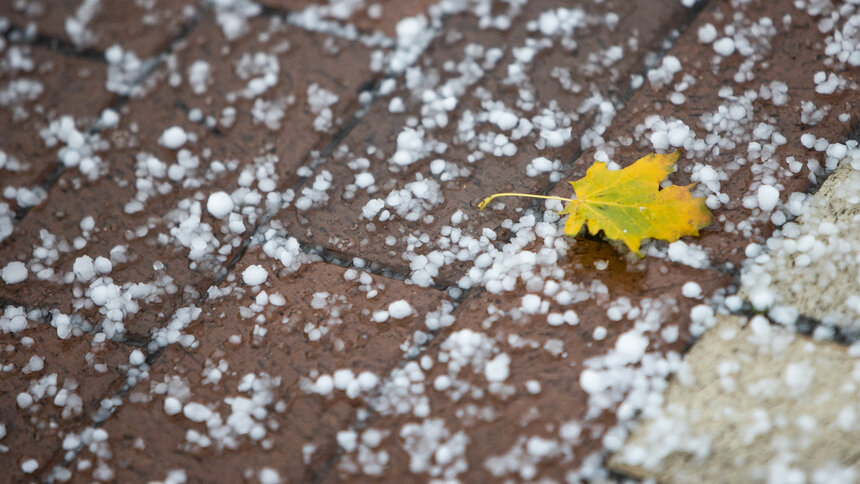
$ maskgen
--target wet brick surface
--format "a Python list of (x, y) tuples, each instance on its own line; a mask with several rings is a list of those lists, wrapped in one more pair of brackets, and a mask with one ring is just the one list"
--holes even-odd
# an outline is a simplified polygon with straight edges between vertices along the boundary
[[(645, 54), (667, 37), (671, 23), (683, 18), (684, 9), (664, 2), (619, 4), (609, 2), (582, 12), (584, 26), (564, 35), (535, 33), (535, 21), (548, 5), (530, 5), (517, 12), (509, 29), (502, 31), (484, 25), (485, 17), (465, 12), (450, 19), (412, 70), (382, 86), (388, 93), (379, 99), (320, 169), (329, 171), (334, 179), (327, 203), (289, 208), (277, 216), (303, 239), (337, 253), (362, 257), (406, 275), (416, 257), (432, 253), (442, 263), (413, 277), (414, 282), (454, 284), (468, 268), (456, 258), (463, 246), (435, 241), (456, 214), (464, 220), (460, 230), (478, 234), (483, 227), (496, 228), (503, 219), (516, 217), (515, 211), (479, 214), (476, 205), (484, 196), (503, 191), (540, 192), (556, 180), (560, 169), (577, 155), (579, 139), (600, 123), (602, 105), (624, 95), (629, 72), (643, 69)], [(594, 57), (595, 49), (614, 47), (625, 55), (607, 62), (605, 57)], [(548, 173), (526, 167), (537, 157), (547, 158)]]
[[(320, 132), (313, 127), (315, 114), (307, 110), (307, 88), (325, 84), (339, 100), (338, 118), (330, 121), (335, 124), (354, 107), (363, 76), (349, 77), (349, 64), (338, 74), (335, 70), (298, 76), (272, 96), (293, 99), (292, 115), (270, 130), (253, 118), (254, 102), (236, 102), (235, 124), (229, 128), (218, 124), (208, 127), (205, 119), (196, 120), (189, 111), (223, 113), (223, 99), (240, 92), (249, 83), (234, 73), (263, 49), (286, 53), (281, 59), (285, 66), (309, 61), (305, 56), (330, 57), (330, 67), (338, 66), (338, 56), (324, 53), (320, 36), (291, 28), (280, 37), (273, 33), (263, 45), (250, 41), (232, 51), (226, 63), (212, 60), (214, 84), (207, 93), (194, 94), (190, 81), (171, 86), (171, 71), (184, 72), (211, 49), (224, 37), (219, 27), (205, 18), (177, 55), (178, 62), (156, 72), (147, 83), (149, 92), (140, 99), (133, 100), (120, 109), (118, 127), (104, 129), (87, 140), (99, 162), (93, 175), (70, 169), (50, 190), (45, 201), (34, 209), (34, 216), (25, 218), (0, 249), (5, 259), (27, 261), (33, 283), (2, 286), (0, 296), (12, 301), (28, 301), (38, 297), (43, 304), (68, 312), (80, 308), (94, 319), (101, 319), (93, 305), (80, 300), (91, 292), (91, 280), (74, 280), (74, 262), (85, 253), (111, 258), (113, 265), (109, 278), (141, 306), (141, 311), (123, 325), (133, 336), (144, 336), (182, 305), (196, 299), (224, 271), (224, 267), (264, 213), (277, 209), (285, 190), (298, 181), (296, 172), (310, 150), (334, 130), (334, 126)], [(221, 190), (232, 196), (239, 211), (234, 217), (218, 219), (206, 212), (208, 193)], [(189, 141), (178, 149), (168, 147), (161, 141), (166, 128), (180, 127)], [(276, 33), (287, 27), (260, 18), (258, 27), (271, 26)], [(188, 218), (197, 217), (205, 226), (191, 227)], [(146, 290), (132, 297), (136, 284), (146, 284)], [(88, 217), (92, 217), (90, 230), (81, 229)], [(70, 291), (65, 287), (69, 281), (79, 289)]]
[[(376, 390), (373, 382), (387, 374), (400, 360), (402, 344), (408, 344), (413, 333), (424, 326), (423, 314), (434, 311), (446, 298), (436, 291), (408, 286), (398, 281), (314, 261), (294, 272), (256, 247), (250, 250), (183, 333), (193, 338), (194, 343), (169, 346), (149, 371), (149, 385), (140, 385), (128, 396), (130, 401), (104, 427), (111, 437), (107, 442), (116, 479), (163, 479), (170, 469), (185, 469), (190, 480), (241, 480), (247, 471), (255, 475), (267, 467), (273, 467), (283, 477), (292, 481), (310, 480), (334, 456), (334, 434), (354, 420), (364, 404), (364, 396)], [(339, 370), (349, 370), (355, 376), (345, 388), (337, 375), (336, 386), (321, 395), (312, 389), (322, 375), (334, 375)], [(373, 320), (374, 312), (385, 310), (396, 301), (408, 301), (413, 314), (379, 323)], [(248, 287), (241, 278), (248, 266), (258, 266), (269, 272), (269, 281), (258, 287)], [(200, 421), (192, 411), (198, 403), (219, 414)], [(178, 399), (184, 412), (176, 415), (170, 408)], [(100, 459), (98, 452), (80, 458)], [(219, 466), (212, 466), (210, 459), (218, 459)], [(189, 459), (198, 463), (188, 468)]]
[(80, 131), (89, 128), (114, 96), (104, 88), (102, 80), (106, 74), (105, 64), (54, 52), (40, 47), (10, 43), (6, 48), (0, 67), (0, 84), (4, 93), (0, 102), (0, 121), (4, 127), (4, 134), (0, 143), (0, 174), (3, 203), (7, 203), (12, 211), (34, 205), (45, 196), (41, 186), (60, 166), (57, 147), (50, 145), (40, 133), (50, 130), (51, 122), (58, 123), (67, 115)]
[[(598, 151), (625, 167), (644, 154), (655, 151), (685, 150), (673, 180), (677, 184), (701, 182), (694, 193), (721, 201), (713, 205), (716, 221), (694, 243), (704, 248), (712, 263), (737, 265), (745, 258), (744, 249), (750, 243), (763, 243), (775, 227), (796, 215), (789, 204), (789, 194), (806, 191), (820, 183), (827, 161), (823, 150), (808, 149), (800, 141), (804, 133), (841, 141), (848, 138), (857, 121), (853, 115), (842, 121), (839, 116), (850, 112), (855, 94), (845, 90), (826, 95), (815, 93), (814, 75), (822, 69), (817, 51), (826, 38), (813, 20), (802, 16), (780, 17), (786, 7), (781, 1), (751, 4), (741, 9), (742, 17), (736, 36), (746, 40), (744, 51), (725, 57), (716, 54), (713, 45), (699, 41), (700, 31), (709, 24), (720, 32), (732, 21), (728, 14), (733, 9), (723, 1), (708, 6), (667, 54), (680, 60), (683, 70), (666, 82), (657, 74), (652, 82), (648, 77), (627, 103), (622, 118), (603, 136), (604, 142), (583, 153), (566, 177), (572, 180), (582, 177)], [(757, 205), (757, 190), (764, 183), (780, 190), (782, 206), (765, 210)], [(673, 145), (669, 142), (667, 125), (678, 122), (688, 126), (693, 135)], [(569, 186), (558, 184), (552, 194), (570, 196)], [(854, 82), (853, 72), (847, 72), (847, 79)], [(714, 172), (700, 171), (709, 165)], [(735, 233), (734, 237), (725, 237), (727, 231)], [(822, 110), (822, 102), (831, 108)]]
[[(771, 232), (792, 237), (792, 218), (805, 212), (807, 196), (852, 149), (857, 118), (858, 8), (852, 3), (689, 1), (520, 2), (376, 1), (149, 2), (12, 0), (0, 7), (0, 151), (0, 312), (0, 463), (14, 482), (348, 482), (624, 480), (605, 466), (648, 412), (660, 407), (669, 382), (688, 375), (681, 356), (722, 313), (750, 317), (748, 295), (735, 296), (742, 264), (769, 250)], [(559, 203), (502, 197), (480, 212), (477, 202), (496, 191), (570, 197), (568, 181), (580, 178), (596, 159), (617, 170), (647, 153), (685, 150), (671, 179), (707, 199), (716, 221), (698, 237), (645, 243), (642, 259), (600, 235), (564, 236)], [(795, 327), (820, 339), (852, 340), (806, 317)], [(808, 472), (830, 477), (822, 462), (812, 462)], [(767, 307), (774, 322), (789, 324), (785, 313)], [(772, 458), (770, 476), (787, 477)], [(715, 463), (731, 453), (718, 448)]]
[(376, 31), (391, 36), (396, 35), (396, 25), (402, 18), (421, 15), (437, 2), (429, 0), (386, 0), (370, 3), (357, 2), (351, 5), (338, 5), (323, 1), (305, 0), (262, 0), (260, 4), (278, 11), (284, 11), (303, 16), (317, 17), (336, 22), (343, 22), (354, 27), (361, 32), (368, 33)]
[[(2, 415), (0, 422), (4, 428), (3, 451), (0, 455), (0, 462), (10, 482), (26, 482), (29, 475), (38, 475), (48, 467), (51, 459), (57, 456), (66, 436), (85, 426), (100, 409), (102, 397), (121, 380), (129, 364), (129, 355), (133, 349), (120, 344), (96, 338), (85, 332), (87, 328), (78, 321), (61, 320), (55, 316), (51, 324), (48, 313), (26, 317), (23, 312), (8, 307), (3, 310), (15, 328), (4, 326), (0, 344), (2, 351), (3, 370), (0, 376), (0, 408)], [(25, 472), (29, 459), (38, 463), (38, 472)]]
[[(630, 263), (619, 256), (612, 248), (593, 240), (578, 240), (559, 263), (563, 273), (536, 269), (524, 284), (498, 294), (475, 290), (454, 312), (456, 323), (439, 331), (422, 355), (395, 373), (373, 405), (376, 414), (362, 423), (357, 435), (386, 435), (379, 445), (359, 445), (343, 454), (326, 480), (330, 482), (370, 473), (384, 481), (402, 481), (414, 473), (469, 482), (499, 479), (564, 480), (572, 469), (599, 463), (606, 439), (619, 438), (618, 420), (632, 419), (647, 389), (665, 385), (664, 377), (691, 341), (691, 330), (699, 334), (708, 316), (691, 321), (690, 312), (706, 298), (722, 295), (730, 284), (730, 277), (657, 260)], [(642, 360), (667, 358), (667, 363), (647, 374), (610, 375), (629, 364), (631, 339), (641, 342)], [(689, 281), (699, 281), (701, 294), (694, 298), (683, 296), (682, 287)], [(373, 471), (383, 452), (388, 460), (377, 475)], [(600, 382), (586, 392), (581, 389), (592, 376)], [(590, 366), (597, 369), (587, 378), (581, 374)], [(537, 293), (542, 296), (538, 303), (526, 302)], [(498, 368), (504, 367), (505, 378), (498, 379)]]

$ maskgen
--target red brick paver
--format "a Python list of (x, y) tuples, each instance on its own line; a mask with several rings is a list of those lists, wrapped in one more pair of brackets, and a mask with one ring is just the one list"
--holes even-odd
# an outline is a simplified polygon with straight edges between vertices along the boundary
[[(85, 254), (98, 254), (113, 263), (107, 276), (140, 310), (123, 308), (122, 326), (105, 328), (111, 337), (124, 331), (143, 336), (167, 319), (175, 309), (198, 298), (223, 270), (266, 211), (277, 210), (283, 198), (290, 199), (292, 192), (283, 192), (296, 183), (298, 168), (307, 161), (308, 151), (330, 139), (337, 126), (356, 108), (359, 88), (373, 76), (365, 66), (366, 78), (339, 58), (361, 53), (354, 61), (368, 66), (369, 49), (344, 45), (336, 52), (337, 40), (326, 49), (323, 36), (288, 26), (278, 19), (256, 19), (256, 30), (271, 29), (269, 34), (243, 40), (226, 52), (224, 62), (209, 58), (211, 49), (222, 53), (228, 44), (212, 15), (202, 20), (196, 31), (179, 47), (175, 62), (170, 62), (146, 81), (149, 93), (122, 106), (117, 126), (103, 130), (86, 141), (100, 161), (94, 173), (67, 172), (29, 218), (25, 218), (1, 252), (7, 260), (25, 261), (31, 273), (27, 284), (3, 285), (0, 295), (12, 301), (28, 301), (40, 294), (43, 303), (67, 312), (76, 308), (98, 321), (111, 310), (81, 300), (91, 294), (94, 277), (75, 277), (75, 262)], [(273, 104), (283, 102), (288, 116), (282, 121), (267, 116), (261, 104), (243, 100), (243, 90), (256, 90), (267, 74), (277, 80), (278, 69), (265, 73), (271, 65), (260, 60), (266, 58), (285, 69), (328, 58), (318, 71), (296, 74), (270, 88)], [(208, 195), (219, 190), (233, 198), (234, 214), (215, 217), (208, 210)], [(316, 113), (308, 107), (317, 88), (336, 100)], [(198, 82), (193, 66), (201, 59), (210, 59), (212, 79)], [(179, 129), (186, 140), (181, 146), (169, 146), (164, 137), (169, 128)], [(172, 80), (174, 71), (184, 80), (174, 87)], [(227, 107), (234, 110), (232, 117), (224, 112)], [(315, 119), (326, 118), (315, 127)], [(240, 99), (228, 104), (225, 99)], [(76, 290), (65, 289), (70, 283)]]
[[(370, 475), (385, 481), (407, 481), (414, 474), (471, 482), (510, 478), (528, 480), (551, 479), (562, 480), (581, 471), (580, 478), (598, 470), (604, 449), (625, 433), (625, 425), (655, 392), (661, 390), (691, 338), (691, 331), (698, 335), (714, 315), (701, 299), (720, 295), (729, 282), (728, 276), (652, 259), (642, 262), (624, 261), (614, 249), (594, 240), (575, 241), (557, 265), (539, 262), (512, 291), (473, 292), (453, 314), (456, 323), (440, 331), (422, 355), (394, 373), (372, 405), (377, 414), (360, 425), (359, 437), (383, 435), (382, 443), (361, 443), (345, 450), (327, 481)], [(553, 236), (523, 248), (525, 252), (555, 245)], [(695, 280), (700, 292), (696, 297), (683, 296), (687, 282)], [(562, 267), (564, 272), (554, 272), (550, 267)]]
[(396, 25), (402, 18), (421, 15), (437, 2), (430, 0), (385, 0), (374, 2), (359, 2), (338, 4), (325, 1), (309, 0), (264, 0), (259, 3), (273, 9), (290, 12), (299, 17), (318, 18), (353, 26), (360, 31), (367, 33), (377, 31), (392, 36), (396, 35)]

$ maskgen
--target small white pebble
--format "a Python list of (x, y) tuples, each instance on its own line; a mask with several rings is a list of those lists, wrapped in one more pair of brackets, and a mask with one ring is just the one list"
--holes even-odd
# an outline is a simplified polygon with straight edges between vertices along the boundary
[(327, 395), (331, 394), (334, 389), (334, 380), (329, 374), (324, 374), (317, 378), (316, 382), (314, 384), (313, 391), (318, 394), (323, 395)]
[(808, 149), (812, 149), (815, 145), (817, 139), (814, 134), (808, 133), (804, 133), (800, 139), (802, 145)]
[(7, 284), (14, 284), (22, 282), (27, 279), (28, 271), (24, 263), (18, 261), (14, 261), (8, 263), (0, 272), (0, 278), (2, 278), (3, 282)]
[(32, 458), (26, 460), (22, 462), (21, 466), (21, 470), (26, 474), (30, 474), (37, 470), (39, 466), (39, 462)]
[(727, 57), (733, 54), (735, 50), (735, 43), (733, 39), (728, 37), (724, 37), (714, 42), (713, 47), (716, 53), (724, 57)]
[(16, 398), (16, 402), (19, 407), (23, 409), (29, 408), (33, 404), (34, 400), (32, 396), (29, 393), (23, 392), (18, 394)]
[(355, 380), (355, 376), (352, 370), (348, 369), (340, 369), (335, 371), (333, 375), (334, 387), (339, 390), (345, 390), (350, 383)]
[(698, 38), (699, 42), (704, 44), (708, 44), (714, 41), (717, 37), (718, 33), (716, 29), (713, 24), (707, 23), (709, 24), (702, 25), (698, 30)]
[(212, 415), (212, 411), (204, 405), (194, 402), (190, 402), (184, 406), (183, 411), (184, 416), (193, 422), (201, 423), (207, 421)]
[(371, 186), (375, 183), (375, 179), (373, 175), (369, 173), (365, 172), (361, 173), (355, 175), (355, 183), (357, 187), (362, 189), (367, 188)]
[(412, 308), (407, 301), (403, 300), (399, 300), (392, 303), (388, 306), (388, 313), (391, 318), (396, 319), (402, 319), (410, 316), (413, 312)]
[(274, 469), (269, 467), (265, 467), (260, 471), (258, 476), (261, 484), (279, 484), (281, 481), (281, 477), (278, 472)]
[(139, 366), (145, 362), (145, 355), (138, 349), (134, 349), (131, 353), (129, 357), (129, 362), (134, 366)]
[(178, 126), (172, 126), (163, 132), (159, 141), (160, 144), (170, 149), (176, 150), (182, 147), (188, 141), (188, 136), (184, 129)]
[(255, 286), (265, 283), (268, 277), (268, 273), (261, 265), (250, 265), (243, 271), (242, 275), (244, 283), (249, 286)]
[(487, 363), (485, 369), (485, 373), (486, 379), (490, 382), (501, 382), (506, 380), (509, 375), (509, 371), (510, 357), (505, 353), (501, 353), (492, 360)]
[(229, 194), (222, 191), (211, 193), (207, 201), (207, 211), (213, 216), (220, 219), (225, 217), (233, 211), (234, 204)]
[(377, 310), (379, 311), (374, 311), (372, 317), (373, 321), (378, 323), (382, 323), (388, 320), (389, 319), (389, 315), (388, 311), (382, 310)]
[(700, 298), (702, 295), (702, 290), (700, 285), (693, 281), (688, 281), (683, 285), (682, 289), (682, 293), (685, 297), (692, 298)]
[(357, 432), (350, 430), (345, 431), (339, 431), (336, 435), (337, 444), (347, 452), (351, 452), (356, 449), (357, 443)]
[(164, 411), (166, 414), (171, 416), (179, 414), (182, 410), (182, 404), (179, 400), (174, 397), (167, 397), (164, 401)]
[(108, 259), (104, 257), (100, 256), (95, 259), (94, 264), (94, 270), (101, 274), (109, 274), (112, 270), (112, 262)]
[(768, 185), (761, 185), (758, 189), (757, 194), (758, 206), (764, 211), (769, 212), (774, 209), (779, 201), (779, 192), (775, 187)]

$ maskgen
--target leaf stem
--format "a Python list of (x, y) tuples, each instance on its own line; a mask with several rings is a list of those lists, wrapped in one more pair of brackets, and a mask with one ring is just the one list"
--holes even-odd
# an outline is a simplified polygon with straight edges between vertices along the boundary
[(569, 202), (573, 202), (576, 200), (572, 199), (554, 196), (549, 196), (529, 194), (519, 193), (497, 193), (488, 197), (481, 201), (478, 205), (478, 209), (482, 210), (493, 200), (498, 197), (511, 196), (544, 199), (548, 199), (564, 201)]

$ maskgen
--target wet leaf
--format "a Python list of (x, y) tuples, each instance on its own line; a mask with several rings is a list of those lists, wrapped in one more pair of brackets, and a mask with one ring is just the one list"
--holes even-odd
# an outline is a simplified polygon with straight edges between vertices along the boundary
[(639, 249), (643, 239), (651, 238), (674, 242), (683, 236), (698, 235), (700, 229), (711, 224), (711, 215), (705, 204), (705, 198), (694, 198), (690, 192), (691, 186), (679, 186), (673, 185), (660, 189), (660, 182), (674, 171), (680, 151), (669, 154), (652, 154), (641, 158), (631, 165), (621, 170), (609, 171), (604, 162), (596, 162), (588, 170), (585, 177), (571, 183), (576, 197), (572, 199), (523, 194), (497, 194), (482, 201), (478, 208), (483, 208), (495, 197), (508, 195), (558, 199), (569, 202), (560, 213), (568, 215), (565, 225), (565, 235), (577, 236), (584, 225), (593, 236), (602, 231), (610, 239), (622, 241), (630, 250), (641, 257)]

